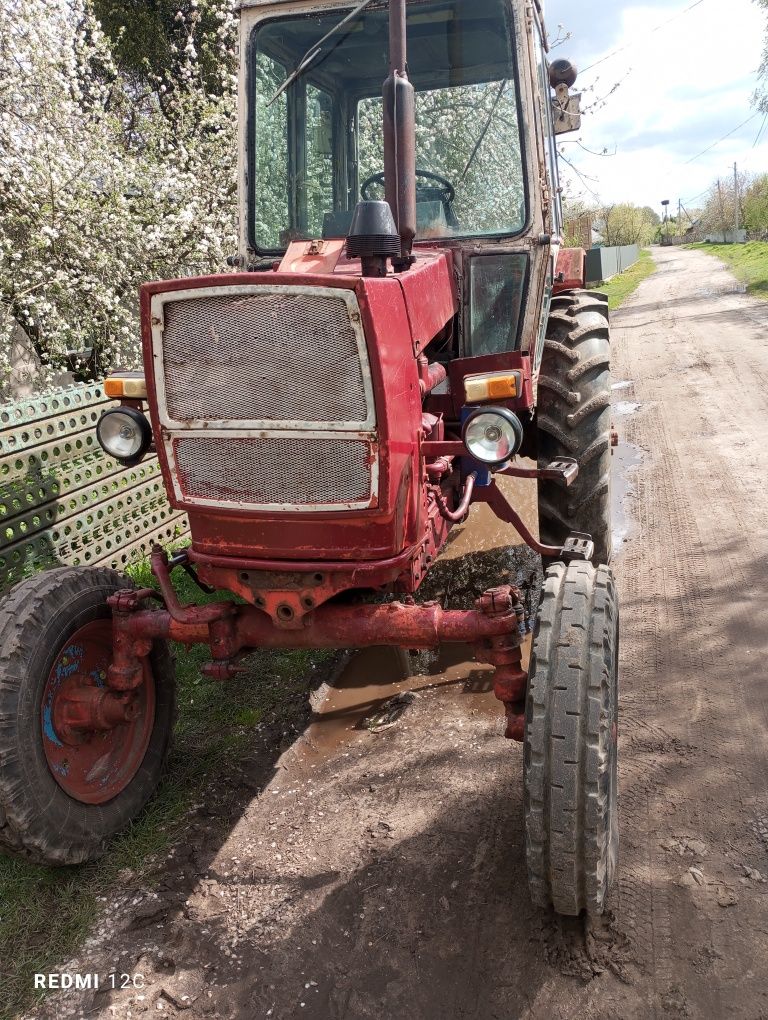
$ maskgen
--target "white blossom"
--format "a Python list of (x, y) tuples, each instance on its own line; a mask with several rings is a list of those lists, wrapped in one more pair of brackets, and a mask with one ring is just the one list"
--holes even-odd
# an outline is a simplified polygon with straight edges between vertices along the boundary
[[(200, 13), (181, 14), (185, 50), (178, 56), (180, 70), (147, 90), (118, 74), (107, 39), (92, 14), (88, 0), (6, 0), (0, 7), (0, 388), (8, 372), (9, 337), (15, 321), (24, 328), (51, 375), (67, 363), (67, 352), (94, 350), (97, 375), (116, 364), (139, 363), (138, 288), (143, 281), (224, 270), (226, 257), (236, 249), (236, 99), (231, 68), (224, 59), (215, 89), (203, 81), (195, 35)], [(225, 52), (233, 46), (237, 31), (227, 0), (212, 0), (222, 32), (219, 44)]]

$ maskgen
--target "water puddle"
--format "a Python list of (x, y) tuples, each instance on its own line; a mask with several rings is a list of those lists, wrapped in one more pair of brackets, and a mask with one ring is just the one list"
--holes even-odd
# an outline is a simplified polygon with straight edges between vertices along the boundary
[(614, 558), (621, 554), (623, 545), (638, 531), (638, 525), (630, 513), (629, 503), (637, 494), (634, 485), (636, 471), (643, 461), (643, 451), (632, 444), (624, 442), (614, 449), (612, 472), (612, 554)]
[(736, 282), (717, 287), (703, 288), (696, 291), (696, 296), (700, 298), (714, 298), (732, 295), (742, 295), (747, 293), (748, 287), (746, 283), (742, 282)]
[[(320, 693), (311, 723), (297, 750), (306, 763), (313, 765), (336, 756), (366, 732), (366, 719), (396, 694), (411, 692), (418, 697), (433, 691), (440, 699), (441, 705), (453, 705), (462, 715), (473, 716), (481, 715), (498, 721), (500, 732), (503, 727), (503, 708), (493, 694), (493, 668), (475, 660), (472, 648), (467, 645), (447, 645), (435, 652), (410, 653), (404, 649), (377, 647), (365, 649), (353, 655), (337, 679)], [(532, 637), (528, 635), (523, 644), (523, 665), (528, 667)], [(408, 708), (395, 726), (408, 726)]]
[(613, 404), (613, 408), (614, 414), (622, 417), (629, 416), (638, 412), (642, 408), (642, 404), (637, 402), (619, 401)]

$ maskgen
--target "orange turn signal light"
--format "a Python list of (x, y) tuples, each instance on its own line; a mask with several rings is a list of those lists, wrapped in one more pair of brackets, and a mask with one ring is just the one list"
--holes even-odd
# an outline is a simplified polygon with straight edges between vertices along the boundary
[(111, 398), (119, 399), (123, 398), (132, 399), (147, 399), (146, 379), (142, 372), (125, 372), (111, 375), (106, 378), (104, 382), (105, 395)]
[(501, 400), (515, 398), (521, 394), (522, 388), (522, 374), (518, 372), (494, 372), (468, 376), (464, 381), (466, 399), (468, 403), (473, 403), (491, 400)]

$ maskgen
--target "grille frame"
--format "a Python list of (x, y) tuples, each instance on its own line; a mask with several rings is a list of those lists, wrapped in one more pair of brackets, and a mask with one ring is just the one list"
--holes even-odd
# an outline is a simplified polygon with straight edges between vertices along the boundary
[[(378, 434), (373, 431), (346, 432), (342, 435), (337, 431), (297, 430), (273, 429), (263, 430), (245, 429), (204, 429), (191, 431), (187, 429), (163, 436), (163, 449), (170, 471), (174, 494), (178, 505), (189, 509), (206, 508), (239, 512), (284, 512), (304, 514), (375, 509), (378, 505), (380, 465), (378, 453)], [(337, 443), (354, 442), (367, 444), (369, 451), (369, 491), (365, 499), (356, 502), (306, 503), (260, 503), (243, 500), (211, 499), (184, 491), (181, 484), (182, 474), (178, 468), (175, 443), (196, 438), (230, 440), (277, 440), (292, 439), (310, 442), (314, 440), (330, 440)]]
[[(150, 307), (152, 350), (158, 417), (162, 428), (185, 433), (203, 430), (223, 429), (232, 435), (236, 429), (261, 430), (299, 430), (319, 435), (323, 432), (345, 433), (352, 439), (351, 433), (370, 433), (376, 426), (376, 412), (372, 374), (360, 309), (356, 294), (351, 290), (340, 288), (268, 284), (234, 284), (163, 292), (153, 295)], [(163, 337), (165, 326), (165, 306), (172, 303), (210, 298), (267, 297), (271, 295), (341, 300), (346, 304), (350, 327), (354, 333), (367, 412), (364, 420), (307, 421), (299, 419), (226, 419), (214, 418), (178, 420), (170, 416), (167, 399)]]

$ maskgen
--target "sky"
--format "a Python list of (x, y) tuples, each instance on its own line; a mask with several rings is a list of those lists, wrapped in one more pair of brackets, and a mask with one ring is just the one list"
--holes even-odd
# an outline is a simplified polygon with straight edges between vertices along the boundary
[[(597, 195), (602, 203), (629, 201), (641, 206), (650, 205), (661, 214), (661, 201), (668, 198), (676, 214), (678, 199), (691, 208), (700, 207), (717, 176), (732, 175), (734, 161), (747, 173), (768, 172), (768, 122), (762, 137), (755, 146), (764, 118), (752, 105), (767, 24), (765, 11), (750, 0), (700, 0), (694, 8), (684, 13), (696, 0), (544, 0), (546, 20), (552, 40), (570, 31), (572, 37), (554, 49), (553, 56), (571, 58), (581, 70), (577, 88), (583, 92), (582, 107), (604, 98), (583, 120), (580, 134), (562, 136), (564, 154), (587, 179), (583, 181), (564, 166), (564, 177), (570, 193), (593, 202)], [(704, 155), (699, 154), (750, 117), (751, 121)], [(597, 152), (608, 151), (611, 156), (592, 156), (570, 138)], [(608, 59), (602, 59), (621, 47), (627, 47)]]

